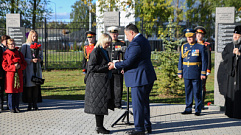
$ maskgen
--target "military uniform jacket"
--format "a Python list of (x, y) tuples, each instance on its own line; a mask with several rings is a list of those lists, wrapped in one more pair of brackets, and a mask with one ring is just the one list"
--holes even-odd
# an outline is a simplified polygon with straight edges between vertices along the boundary
[[(116, 41), (112, 41), (112, 44), (108, 47), (110, 48), (105, 49), (107, 50), (109, 55), (110, 61), (117, 60), (123, 60), (124, 58), (124, 54), (126, 45), (124, 41), (118, 40)], [(120, 71), (118, 70), (112, 70), (112, 73), (116, 74), (120, 74)]]
[(184, 79), (200, 79), (200, 76), (206, 76), (207, 64), (207, 55), (205, 46), (197, 43), (192, 44), (186, 43), (181, 46), (181, 50), (179, 58), (178, 69), (178, 75), (182, 75)]
[(205, 45), (207, 54), (207, 60), (208, 58), (207, 63), (207, 72), (210, 73), (211, 73), (211, 48), (210, 43), (206, 42), (199, 42), (199, 44)]
[(88, 45), (84, 46), (84, 52), (83, 56), (85, 57), (83, 57), (82, 66), (83, 72), (86, 72), (87, 66), (87, 64), (89, 57), (90, 54), (94, 48), (95, 44), (91, 45)]

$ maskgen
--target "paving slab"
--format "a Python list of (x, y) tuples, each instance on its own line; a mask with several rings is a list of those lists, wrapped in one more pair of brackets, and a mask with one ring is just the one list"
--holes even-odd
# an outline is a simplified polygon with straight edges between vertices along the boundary
[[(95, 128), (95, 120), (94, 115), (84, 113), (84, 101), (80, 100), (62, 100), (44, 99), (42, 103), (38, 103), (40, 111), (27, 111), (27, 104), (21, 104), (20, 107), (21, 113), (10, 113), (9, 110), (4, 110), (0, 115), (0, 135), (96, 135)], [(153, 130), (152, 134), (156, 135), (160, 134), (165, 135), (221, 135), (221, 134), (226, 135), (230, 134), (233, 135), (241, 135), (241, 120), (229, 118), (223, 114), (225, 113), (219, 110), (211, 109), (203, 110), (200, 117), (193, 114), (185, 115), (180, 114), (185, 109), (185, 105), (169, 104), (158, 103), (150, 104), (151, 110), (151, 119)], [(123, 109), (115, 109), (115, 111), (109, 111), (109, 115), (104, 117), (104, 126), (109, 130), (111, 130), (111, 134), (118, 135), (125, 135), (128, 130), (134, 129), (134, 125), (129, 125), (125, 124), (126, 120), (125, 118), (124, 121), (121, 120), (113, 127), (110, 126), (125, 112), (125, 105)], [(131, 114), (129, 117), (131, 123), (133, 123), (133, 117)], [(130, 111), (132, 110), (130, 107)]]

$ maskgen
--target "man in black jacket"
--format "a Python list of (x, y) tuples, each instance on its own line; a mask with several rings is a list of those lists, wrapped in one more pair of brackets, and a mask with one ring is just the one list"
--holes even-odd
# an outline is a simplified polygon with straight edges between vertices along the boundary
[[(110, 61), (119, 61), (123, 60), (125, 50), (126, 46), (125, 42), (121, 40), (118, 39), (118, 34), (119, 30), (118, 27), (112, 26), (113, 27), (109, 27), (107, 30), (112, 39), (112, 42), (110, 46), (105, 50), (107, 50), (109, 55)], [(114, 90), (114, 96), (115, 102), (114, 100), (115, 106), (115, 108), (121, 108), (122, 95), (123, 91), (123, 75), (122, 75), (120, 70), (116, 69), (114, 70), (112, 70), (111, 87), (112, 90)]]

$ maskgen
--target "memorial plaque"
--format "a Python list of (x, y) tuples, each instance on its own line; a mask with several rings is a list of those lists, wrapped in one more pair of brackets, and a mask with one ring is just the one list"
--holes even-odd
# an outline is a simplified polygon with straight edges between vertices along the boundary
[(125, 35), (124, 31), (125, 27), (123, 26), (119, 26), (119, 34), (118, 39), (120, 39), (124, 41), (125, 41)]
[(216, 10), (215, 29), (215, 64), (214, 69), (215, 67), (214, 74), (214, 104), (218, 106), (223, 107), (225, 102), (224, 95), (225, 95), (224, 91), (226, 91), (226, 87), (225, 85), (227, 82), (226, 78), (225, 69), (223, 65), (222, 54), (222, 52), (224, 48), (228, 43), (232, 42), (232, 37), (235, 25), (235, 8), (233, 7), (217, 7)]
[(222, 52), (224, 48), (227, 44), (232, 42), (233, 32), (236, 24), (232, 23), (226, 24), (228, 23), (219, 23), (218, 26), (218, 30), (217, 34), (218, 32), (217, 39), (217, 52), (221, 53)]
[[(20, 14), (6, 14), (6, 30), (8, 30), (9, 27), (20, 27), (20, 21), (21, 17), (20, 19)], [(8, 32), (9, 31), (7, 31), (7, 35), (9, 35)]]
[(229, 22), (235, 20), (235, 8), (233, 7), (217, 7), (216, 10), (216, 23), (231, 23)]
[(104, 12), (104, 26), (119, 26), (120, 24), (120, 12)]
[(8, 30), (9, 36), (13, 39), (14, 39), (16, 46), (22, 46), (22, 44), (26, 42), (25, 37), (25, 27), (9, 27)]

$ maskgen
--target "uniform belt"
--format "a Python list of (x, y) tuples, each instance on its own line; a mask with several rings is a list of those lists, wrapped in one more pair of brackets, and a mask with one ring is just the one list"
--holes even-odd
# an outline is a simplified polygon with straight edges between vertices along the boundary
[(189, 65), (187, 66), (192, 65), (201, 65), (201, 62), (183, 62), (183, 65)]

